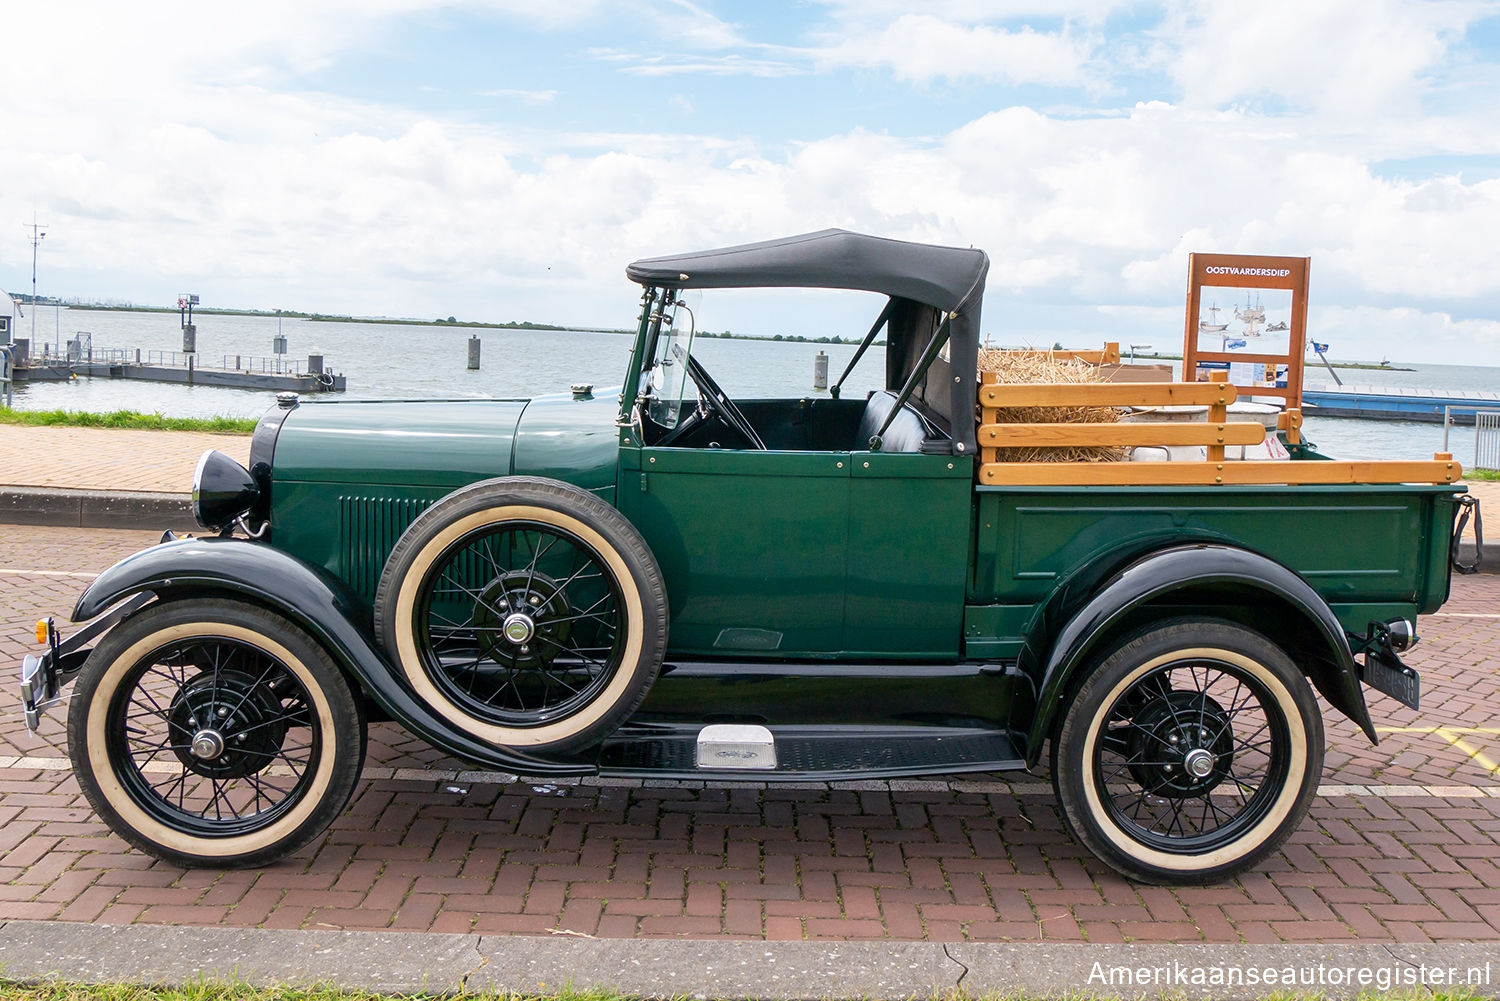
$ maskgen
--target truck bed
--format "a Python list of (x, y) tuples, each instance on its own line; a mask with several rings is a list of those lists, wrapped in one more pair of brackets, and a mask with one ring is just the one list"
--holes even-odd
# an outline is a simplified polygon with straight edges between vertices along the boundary
[[(1262, 554), (1296, 571), (1322, 595), (1348, 631), (1362, 635), (1370, 623), (1434, 612), (1447, 597), (1449, 548), (1460, 486), (1417, 484), (1333, 485), (1299, 484), (1254, 486), (976, 486), (975, 491), (975, 552), (965, 619), (966, 657), (1007, 659), (1018, 655), (1037, 608), (1064, 586), (1084, 586), (1077, 576), (1087, 568), (1118, 567), (1155, 548), (1182, 543), (1223, 543)], [(1100, 569), (1085, 575), (1097, 580)]]

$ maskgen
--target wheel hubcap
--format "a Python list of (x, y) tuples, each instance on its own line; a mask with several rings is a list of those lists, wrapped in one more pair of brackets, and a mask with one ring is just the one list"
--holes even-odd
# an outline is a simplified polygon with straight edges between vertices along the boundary
[(1180, 798), (1200, 796), (1216, 787), (1228, 772), (1234, 756), (1234, 738), (1229, 716), (1213, 697), (1204, 693), (1178, 690), (1152, 695), (1136, 713), (1129, 739), (1131, 764), (1130, 770), (1137, 782), (1153, 796)]
[(261, 771), (280, 754), (290, 722), (279, 697), (259, 676), (230, 668), (204, 672), (182, 684), (167, 711), (171, 746), (178, 759), (195, 773), (218, 779), (241, 778)]
[(206, 729), (195, 734), (190, 748), (193, 756), (201, 760), (210, 761), (215, 760), (223, 754), (225, 747), (223, 736), (216, 731)]
[(514, 612), (505, 618), (503, 626), (503, 633), (506, 639), (513, 644), (524, 645), (531, 640), (535, 632), (535, 624), (531, 618), (524, 613)]
[(1208, 751), (1201, 748), (1196, 748), (1188, 752), (1184, 759), (1184, 770), (1195, 779), (1203, 779), (1213, 772), (1215, 764), (1215, 756)]
[(550, 664), (568, 641), (572, 624), (569, 604), (563, 588), (549, 576), (538, 572), (512, 571), (496, 577), (481, 590), (472, 617), (479, 630), (480, 646), (486, 658), (500, 666), (512, 668), (536, 668)]

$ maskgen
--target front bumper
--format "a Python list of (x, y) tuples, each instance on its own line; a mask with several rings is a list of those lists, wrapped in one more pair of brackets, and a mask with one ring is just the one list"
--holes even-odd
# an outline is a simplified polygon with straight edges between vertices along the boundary
[(23, 712), (28, 731), (35, 734), (46, 709), (63, 701), (62, 689), (73, 680), (89, 655), (93, 641), (124, 618), (154, 600), (154, 594), (144, 592), (122, 603), (108, 613), (96, 618), (66, 640), (60, 640), (57, 629), (49, 622), (50, 647), (43, 655), (24, 655), (20, 671), (20, 689)]

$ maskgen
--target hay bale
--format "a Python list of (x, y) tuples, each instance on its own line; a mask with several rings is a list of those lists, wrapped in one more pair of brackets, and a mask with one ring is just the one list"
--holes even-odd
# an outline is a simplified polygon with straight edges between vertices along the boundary
[[(1017, 384), (1069, 384), (1105, 382), (1097, 367), (1072, 358), (1065, 359), (1034, 351), (1012, 351), (984, 348), (979, 351), (979, 371), (995, 373), (998, 382)], [(994, 411), (998, 423), (1117, 423), (1122, 413), (1118, 408), (1094, 406), (1090, 407), (1028, 407), (1000, 408)], [(997, 461), (1018, 462), (1100, 462), (1121, 461), (1127, 457), (1129, 450), (1121, 447), (1093, 446), (997, 448)]]

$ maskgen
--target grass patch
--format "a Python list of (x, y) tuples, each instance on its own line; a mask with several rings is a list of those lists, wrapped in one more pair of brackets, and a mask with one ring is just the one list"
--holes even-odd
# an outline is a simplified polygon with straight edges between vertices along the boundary
[(168, 417), (158, 413), (148, 414), (127, 410), (120, 410), (104, 413), (60, 410), (32, 411), (16, 410), (0, 407), (0, 423), (25, 426), (64, 426), (148, 430), (191, 431), (236, 434), (251, 434), (257, 422), (257, 418), (240, 418), (221, 416), (209, 418)]
[(1476, 469), (1468, 469), (1464, 471), (1463, 479), (1468, 480), (1491, 481), (1500, 481), (1500, 470)]

